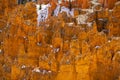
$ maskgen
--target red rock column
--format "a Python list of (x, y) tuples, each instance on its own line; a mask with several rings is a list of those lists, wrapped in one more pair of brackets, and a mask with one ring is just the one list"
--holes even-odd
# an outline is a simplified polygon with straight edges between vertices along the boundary
[(82, 4), (81, 2), (82, 6), (83, 9), (89, 8), (88, 7), (89, 0), (82, 0)]
[(118, 0), (108, 0), (107, 5), (108, 3), (108, 8), (112, 9), (117, 1)]

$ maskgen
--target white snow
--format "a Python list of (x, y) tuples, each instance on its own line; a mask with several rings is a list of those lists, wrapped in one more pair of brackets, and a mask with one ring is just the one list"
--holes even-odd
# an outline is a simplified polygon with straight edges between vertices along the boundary
[(91, 22), (87, 22), (88, 27), (91, 27), (93, 23)]
[(60, 49), (58, 48), (57, 47), (56, 52), (59, 52)]
[(23, 64), (21, 68), (24, 69), (27, 67), (24, 65)]
[[(36, 4), (37, 16), (38, 14), (37, 20), (37, 24), (38, 22), (37, 26), (41, 25), (39, 23), (44, 21), (48, 18), (49, 10), (48, 11), (49, 7), (50, 7), (52, 6), (48, 3), (49, 4), (44, 5), (46, 4), (42, 4), (40, 5)], [(54, 11), (54, 16), (58, 16), (59, 13), (66, 12), (68, 17), (73, 17), (74, 15), (74, 9), (70, 10), (70, 9), (64, 6), (61, 6), (59, 5), (60, 1), (57, 5), (56, 9)], [(41, 6), (41, 10), (40, 8)]]
[[(94, 13), (96, 5), (97, 6), (102, 4), (98, 3), (98, 0), (91, 0), (90, 3), (94, 5), (92, 6), (88, 9), (81, 9), (81, 10), (86, 12), (87, 13), (78, 15), (77, 20), (78, 24), (87, 24), (87, 25), (89, 28), (92, 24), (92, 22), (87, 22), (88, 17), (89, 19), (89, 14), (90, 16), (93, 12)], [(101, 9), (100, 8), (100, 10), (101, 10)]]
[(52, 73), (52, 71), (48, 71), (48, 73)]
[(99, 46), (95, 46), (96, 49), (99, 49), (101, 47)]
[(79, 15), (77, 19), (79, 25), (80, 24), (86, 24), (86, 20), (88, 19), (88, 16), (85, 14), (81, 15)]
[(43, 75), (48, 71), (45, 70), (44, 69), (42, 73)]
[(68, 17), (73, 16), (74, 16), (74, 10), (73, 8), (70, 12), (70, 9), (64, 6), (62, 6), (61, 9), (60, 13), (65, 12), (66, 12)]
[(94, 10), (93, 9), (89, 9), (87, 10), (89, 14), (94, 12)]
[(37, 41), (37, 45), (40, 46), (43, 44), (39, 42), (38, 43)]
[(74, 14), (74, 10), (73, 8), (70, 12), (70, 9), (64, 6), (60, 6), (58, 3), (57, 6), (55, 10), (54, 11), (54, 16), (58, 16), (59, 13), (66, 12), (68, 17), (72, 16), (73, 18)]
[(54, 16), (58, 16), (58, 15), (60, 11), (60, 6), (59, 3), (54, 11)]
[(61, 4), (62, 2), (62, 0), (58, 0), (58, 3)]
[(38, 13), (39, 15), (39, 11), (40, 5), (36, 4), (37, 15)]
[(109, 12), (113, 12), (113, 9), (109, 9)]
[(66, 24), (69, 26), (73, 26), (74, 23), (72, 22)]
[[(50, 7), (52, 6), (48, 3), (49, 4), (44, 5), (46, 4), (41, 4), (41, 6), (40, 5), (36, 5), (37, 12), (38, 16), (37, 21), (38, 21), (38, 25), (37, 26), (41, 25), (39, 23), (39, 22), (43, 22), (44, 21), (48, 18), (49, 10), (48, 11), (49, 7)], [(41, 9), (39, 8), (41, 7)]]
[(40, 73), (41, 72), (39, 68), (37, 67), (33, 69), (33, 73), (34, 72)]
[(60, 51), (60, 48), (54, 48), (53, 52), (54, 50), (54, 53), (56, 53)]
[(101, 4), (96, 1), (94, 0), (90, 2), (95, 5), (99, 5)]

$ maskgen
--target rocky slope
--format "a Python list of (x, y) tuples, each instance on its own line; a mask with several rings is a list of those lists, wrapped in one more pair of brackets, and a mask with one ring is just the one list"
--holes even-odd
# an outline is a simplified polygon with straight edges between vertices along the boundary
[[(120, 24), (120, 5), (118, 2), (116, 5), (111, 12), (111, 10), (105, 10), (99, 11), (96, 13), (94, 12), (89, 16), (88, 21), (92, 23), (93, 24), (89, 26), (86, 24), (77, 24), (75, 18), (71, 18), (67, 17), (65, 13), (60, 14), (58, 17), (51, 17), (45, 22), (41, 23), (41, 27), (36, 27), (37, 23), (37, 17), (36, 8), (35, 4), (30, 2), (25, 5), (18, 5), (20, 6), (12, 5), (17, 7), (16, 8), (12, 7), (5, 7), (4, 5), (0, 4), (1, 6), (6, 8), (0, 8), (1, 11), (0, 16), (2, 17), (0, 20), (0, 29), (1, 27), (0, 36), (1, 40), (0, 51), (0, 80), (120, 80)], [(83, 12), (79, 14), (84, 14), (85, 12), (86, 11), (81, 11)], [(9, 1), (9, 4), (16, 4), (14, 3), (10, 3)]]

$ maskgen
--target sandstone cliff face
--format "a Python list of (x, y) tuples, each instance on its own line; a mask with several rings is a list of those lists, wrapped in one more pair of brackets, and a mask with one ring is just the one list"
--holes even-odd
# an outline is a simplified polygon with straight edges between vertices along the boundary
[[(108, 21), (105, 25), (103, 25), (103, 21), (94, 22), (92, 23), (94, 24), (89, 27), (86, 25), (76, 25), (71, 18), (69, 19), (64, 13), (59, 15), (58, 17), (50, 17), (48, 21), (40, 24), (44, 24), (40, 27), (36, 27), (37, 23), (37, 15), (36, 11), (35, 4), (30, 2), (25, 5), (21, 5), (16, 7), (15, 9), (9, 8), (13, 10), (11, 12), (10, 10), (10, 15), (6, 13), (2, 13), (0, 14), (6, 18), (6, 19), (2, 18), (2, 20), (5, 20), (4, 24), (0, 23), (0, 28), (4, 30), (0, 33), (1, 40), (1, 44), (0, 49), (1, 47), (0, 56), (0, 79), (2, 80), (6, 79), (7, 80), (25, 80), (23, 79), (30, 80), (120, 80), (120, 32), (119, 34), (120, 28), (120, 16), (119, 18), (120, 10), (120, 4), (116, 4), (116, 5), (113, 10), (113, 12), (106, 10), (99, 12), (98, 13), (98, 19), (103, 19), (103, 20), (107, 19)], [(106, 28), (108, 31), (108, 34), (104, 31), (98, 32), (98, 30), (97, 29), (102, 27), (103, 26), (105, 26), (105, 30)], [(2, 8), (0, 8), (0, 10), (5, 10)], [(93, 16), (95, 17), (94, 13)], [(72, 25), (70, 24), (73, 23)]]

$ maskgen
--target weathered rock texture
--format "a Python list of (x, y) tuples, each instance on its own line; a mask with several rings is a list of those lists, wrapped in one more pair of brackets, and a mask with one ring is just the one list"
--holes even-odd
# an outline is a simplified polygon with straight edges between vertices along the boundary
[[(18, 6), (15, 9), (9, 8), (13, 10), (11, 12), (10, 10), (10, 15), (6, 12), (3, 10), (7, 9), (0, 8), (1, 15), (5, 17), (5, 16), (9, 16), (5, 18), (7, 19), (2, 18), (1, 20), (5, 20), (6, 22), (4, 24), (0, 22), (0, 28), (4, 30), (0, 33), (1, 40), (1, 44), (0, 49), (1, 47), (0, 58), (0, 80), (120, 80), (120, 25), (120, 4), (118, 4), (114, 7), (113, 12), (109, 12), (108, 10), (104, 10), (100, 12), (98, 12), (98, 19), (103, 19), (103, 20), (107, 19), (108, 21), (103, 26), (103, 21), (93, 22), (93, 24), (90, 28), (86, 25), (77, 25), (72, 21), (75, 19), (68, 18), (64, 13), (59, 15), (58, 17), (50, 17), (48, 21), (43, 23), (41, 23), (41, 27), (36, 27), (37, 23), (36, 19), (37, 17), (36, 11), (34, 3), (27, 3), (26, 5), (22, 5)], [(105, 29), (100, 32), (98, 32), (98, 28), (99, 29), (104, 26)], [(71, 26), (71, 22), (73, 23)]]

